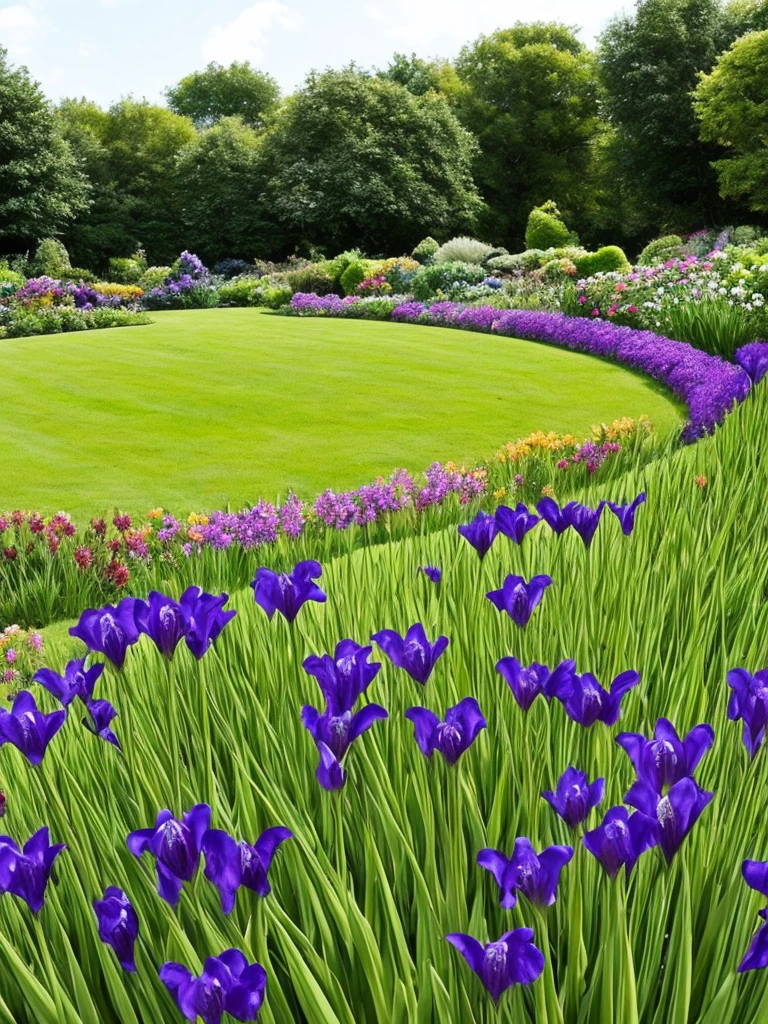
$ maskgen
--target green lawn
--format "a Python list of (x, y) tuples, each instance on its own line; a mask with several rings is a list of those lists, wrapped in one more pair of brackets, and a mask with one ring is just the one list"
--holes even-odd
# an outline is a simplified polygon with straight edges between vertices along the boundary
[(681, 410), (650, 381), (596, 359), (539, 344), (439, 328), (351, 321), (285, 318), (247, 309), (160, 313), (152, 326), (0, 342), (2, 355), (0, 507), (64, 509), (80, 516), (117, 507), (137, 513), (159, 504), (183, 512), (276, 497), (290, 487), (306, 498), (327, 487), (344, 488), (360, 485), (399, 466), (420, 471), (435, 459), (473, 462), (535, 429), (586, 433), (594, 422), (646, 413), (660, 430), (672, 429), (682, 418)]

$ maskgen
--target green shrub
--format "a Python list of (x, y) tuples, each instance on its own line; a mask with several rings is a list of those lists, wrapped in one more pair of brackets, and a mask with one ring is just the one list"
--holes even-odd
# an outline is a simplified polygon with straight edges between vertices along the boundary
[(130, 312), (116, 308), (104, 307), (95, 308), (89, 312), (68, 307), (54, 309), (50, 308), (14, 315), (6, 325), (5, 331), (7, 338), (15, 338), (46, 335), (105, 328), (151, 324), (152, 320), (147, 314)]
[(69, 270), (60, 278), (65, 281), (73, 281), (77, 283), (81, 281), (85, 283), (97, 283), (99, 280), (98, 276), (91, 271), (85, 268), (69, 268)]
[[(137, 283), (140, 288), (144, 291), (149, 291), (153, 288), (162, 286), (171, 274), (172, 270), (171, 266), (155, 266), (145, 269)], [(126, 283), (124, 282), (115, 282), (118, 283)]]
[(146, 268), (142, 266), (135, 258), (110, 258), (109, 263), (108, 276), (110, 281), (122, 284), (139, 284)]
[(412, 256), (422, 264), (427, 265), (433, 261), (436, 253), (440, 249), (440, 245), (432, 236), (427, 236), (412, 250)]
[(34, 273), (39, 276), (45, 276), (57, 279), (64, 277), (70, 269), (70, 259), (66, 248), (60, 240), (52, 238), (47, 238), (40, 241), (33, 260)]
[(561, 281), (575, 277), (577, 274), (577, 267), (573, 260), (566, 257), (561, 257), (549, 261), (542, 266), (541, 271), (547, 281)]
[(459, 263), (444, 263), (421, 267), (415, 274), (412, 281), (412, 290), (414, 298), (420, 301), (425, 301), (434, 297), (440, 292), (447, 295), (455, 284), (479, 284), (486, 276), (485, 269), (473, 264)]
[(348, 265), (342, 274), (339, 283), (345, 295), (350, 295), (354, 294), (359, 284), (369, 276), (368, 268), (366, 264), (363, 260), (353, 260)]
[(683, 240), (679, 235), (672, 234), (660, 237), (650, 242), (639, 255), (637, 261), (638, 265), (649, 266), (659, 262), (664, 262), (670, 259), (682, 256)]
[(14, 291), (24, 286), (26, 279), (23, 275), (12, 270), (4, 261), (0, 263), (0, 286), (5, 285), (12, 286)]
[(592, 253), (586, 253), (573, 261), (576, 267), (577, 272), (580, 277), (589, 277), (599, 273), (618, 272), (623, 272), (630, 269), (630, 264), (623, 250), (617, 246), (605, 246)]
[(756, 339), (756, 326), (754, 321), (743, 307), (729, 304), (725, 297), (667, 306), (664, 310), (659, 333), (690, 344), (711, 354), (731, 360), (738, 347)]
[(555, 203), (551, 200), (538, 207), (534, 208), (529, 215), (526, 228), (525, 239), (527, 249), (545, 249), (561, 247), (571, 243), (573, 237), (566, 226)]
[(458, 262), (481, 265), (494, 250), (491, 245), (466, 236), (460, 236), (452, 239), (443, 244), (434, 254), (434, 263), (454, 263)]
[(334, 284), (333, 279), (329, 271), (329, 265), (327, 261), (321, 261), (307, 266), (298, 270), (292, 271), (287, 274), (287, 283), (293, 292), (313, 293), (322, 296), (329, 294), (333, 290)]
[(758, 239), (762, 234), (761, 230), (755, 227), (748, 225), (742, 225), (736, 227), (733, 232), (731, 242), (736, 245), (749, 245)]
[(346, 251), (340, 254), (328, 263), (328, 272), (333, 282), (333, 289), (337, 290), (341, 288), (341, 278), (350, 263), (362, 259), (362, 254), (359, 250), (355, 249)]
[(218, 290), (220, 304), (242, 307), (262, 305), (262, 295), (264, 288), (264, 278), (245, 277), (235, 278), (221, 286)]
[(262, 294), (262, 302), (260, 304), (274, 310), (278, 309), (289, 304), (293, 295), (291, 287), (278, 285), (265, 288)]

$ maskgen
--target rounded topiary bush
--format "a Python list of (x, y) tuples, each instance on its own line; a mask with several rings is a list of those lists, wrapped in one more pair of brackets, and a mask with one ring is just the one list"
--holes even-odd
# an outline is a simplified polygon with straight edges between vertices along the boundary
[(558, 208), (554, 202), (550, 200), (539, 207), (534, 208), (529, 215), (526, 228), (525, 239), (527, 249), (544, 249), (564, 247), (574, 240), (564, 222)]
[(617, 246), (605, 246), (592, 253), (588, 253), (573, 260), (579, 277), (589, 277), (599, 273), (618, 272), (624, 272), (630, 269), (630, 264), (623, 250)]
[(434, 263), (451, 263), (458, 262), (481, 265), (494, 250), (492, 246), (476, 239), (465, 236), (460, 236), (452, 239), (443, 244), (434, 254)]
[(683, 240), (679, 235), (671, 234), (652, 240), (639, 254), (637, 262), (640, 265), (648, 266), (658, 262), (665, 262), (666, 260), (682, 256)]
[(348, 265), (342, 274), (339, 282), (346, 296), (354, 294), (359, 284), (368, 277), (368, 268), (366, 264), (363, 260), (353, 260)]
[(428, 264), (433, 261), (436, 253), (440, 249), (440, 245), (432, 236), (427, 236), (412, 251), (412, 257), (423, 264)]
[(35, 273), (39, 276), (45, 276), (55, 279), (60, 279), (67, 274), (71, 267), (70, 258), (66, 248), (60, 240), (52, 238), (46, 238), (41, 241), (35, 253), (33, 264)]

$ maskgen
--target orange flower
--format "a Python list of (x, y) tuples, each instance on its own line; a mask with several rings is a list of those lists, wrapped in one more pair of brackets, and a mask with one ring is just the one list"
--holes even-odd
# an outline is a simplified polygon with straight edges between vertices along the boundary
[(706, 475), (696, 475), (694, 483), (695, 482), (696, 486), (703, 489), (707, 486), (708, 482)]

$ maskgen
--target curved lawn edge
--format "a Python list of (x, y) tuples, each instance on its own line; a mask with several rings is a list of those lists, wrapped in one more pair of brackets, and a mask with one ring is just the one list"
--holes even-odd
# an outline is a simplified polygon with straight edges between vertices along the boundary
[[(761, 358), (753, 356), (746, 366), (733, 364), (699, 350), (689, 344), (664, 337), (649, 331), (615, 325), (605, 321), (528, 310), (504, 310), (489, 306), (466, 307), (452, 302), (441, 302), (428, 305), (413, 300), (388, 309), (382, 303), (383, 311), (376, 319), (389, 319), (394, 322), (449, 327), (547, 343), (612, 360), (619, 364), (647, 375), (663, 384), (688, 406), (689, 420), (682, 431), (682, 440), (689, 442), (711, 432), (735, 405), (744, 400), (752, 384), (751, 364), (766, 362), (768, 343), (754, 343), (766, 346)], [(297, 293), (291, 301), (290, 310), (294, 315), (360, 316), (362, 299)]]

